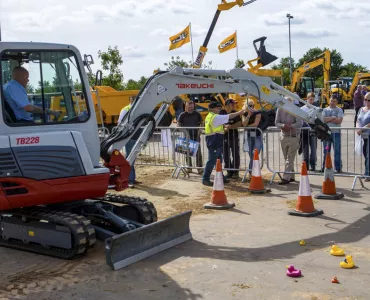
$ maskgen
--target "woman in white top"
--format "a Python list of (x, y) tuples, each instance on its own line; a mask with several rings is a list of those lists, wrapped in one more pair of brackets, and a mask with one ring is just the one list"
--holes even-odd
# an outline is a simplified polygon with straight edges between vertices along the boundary
[[(365, 158), (365, 176), (370, 176), (370, 144), (369, 137), (370, 131), (370, 92), (367, 92), (364, 98), (364, 102), (365, 106), (360, 109), (357, 116), (357, 120), (356, 127), (365, 128), (369, 128), (369, 129), (361, 129), (357, 130), (357, 134), (362, 136), (364, 141), (363, 148), (363, 154)], [(366, 178), (365, 181), (370, 181), (370, 178)]]

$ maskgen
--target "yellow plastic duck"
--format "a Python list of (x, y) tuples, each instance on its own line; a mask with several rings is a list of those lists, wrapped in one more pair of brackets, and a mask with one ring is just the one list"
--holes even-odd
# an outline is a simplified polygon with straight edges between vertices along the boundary
[(343, 256), (344, 254), (344, 250), (340, 248), (336, 245), (332, 245), (331, 247), (330, 254), (334, 256)]
[(350, 255), (348, 255), (344, 260), (340, 262), (340, 267), (344, 268), (349, 269), (354, 267), (354, 263), (352, 259), (352, 256)]
[(302, 246), (306, 244), (307, 243), (303, 240), (301, 240), (300, 242), (300, 246), (301, 244)]

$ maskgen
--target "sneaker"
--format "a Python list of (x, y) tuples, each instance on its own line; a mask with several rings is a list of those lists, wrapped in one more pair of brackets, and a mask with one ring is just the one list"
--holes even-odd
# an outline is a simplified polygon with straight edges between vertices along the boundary
[(208, 186), (213, 186), (213, 183), (211, 181), (207, 180), (203, 180), (202, 183), (203, 185)]
[(280, 185), (285, 185), (290, 183), (291, 182), (285, 179), (283, 179), (279, 182), (277, 183)]
[(134, 183), (129, 183), (128, 186), (130, 188), (134, 188), (135, 187)]
[(232, 177), (232, 179), (239, 179), (239, 172), (235, 172)]

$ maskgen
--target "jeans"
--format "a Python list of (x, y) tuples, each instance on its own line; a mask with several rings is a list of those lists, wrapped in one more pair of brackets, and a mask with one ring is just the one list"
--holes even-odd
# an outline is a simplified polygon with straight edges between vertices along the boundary
[(215, 148), (208, 148), (208, 160), (205, 166), (204, 173), (202, 179), (202, 181), (210, 181), (210, 176), (216, 164), (217, 159), (220, 159), (222, 165), (222, 153), (223, 149), (221, 148), (213, 149)]
[(249, 151), (248, 151), (250, 159), (249, 166), (249, 170), (251, 171), (253, 166), (254, 150), (255, 149), (259, 150), (258, 151), (259, 154), (263, 148), (262, 137), (260, 136), (252, 136), (248, 135), (248, 139)]
[[(336, 132), (332, 133), (334, 148), (334, 162), (335, 170), (338, 172), (342, 170), (341, 153), (341, 133), (339, 132)], [(331, 151), (331, 142), (327, 141), (323, 141), (324, 152), (323, 165), (323, 170), (325, 167), (326, 154)], [(329, 147), (328, 148), (328, 149), (325, 148)]]
[(313, 170), (317, 169), (316, 168), (317, 154), (317, 138), (316, 136), (312, 136), (309, 132), (309, 130), (302, 130), (301, 135), (301, 144), (303, 155), (303, 159), (306, 163), (308, 169), (309, 167)]
[(364, 138), (363, 141), (363, 154), (365, 158), (365, 176), (370, 176), (370, 142), (369, 138)]
[(240, 167), (240, 152), (239, 139), (229, 139), (225, 141), (224, 142), (223, 154), (224, 164), (225, 168), (230, 169), (236, 169), (228, 172), (238, 172)]
[[(126, 158), (130, 154), (136, 142), (136, 140), (132, 140), (132, 139), (128, 141), (125, 147), (126, 153)], [(136, 179), (136, 174), (134, 165), (135, 161), (134, 161), (131, 166), (131, 170), (129, 176), (129, 180), (128, 178), (129, 183), (135, 184), (134, 183)]]

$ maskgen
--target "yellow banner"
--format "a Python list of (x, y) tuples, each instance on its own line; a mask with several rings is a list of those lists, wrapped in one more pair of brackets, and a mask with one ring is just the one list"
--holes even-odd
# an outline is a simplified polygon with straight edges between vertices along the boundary
[(177, 34), (172, 36), (169, 38), (170, 42), (169, 51), (172, 50), (173, 50), (182, 46), (185, 44), (190, 42), (190, 23), (184, 30)]
[(218, 48), (220, 53), (222, 53), (234, 48), (237, 46), (237, 37), (236, 32), (234, 33), (225, 39), (219, 44)]

